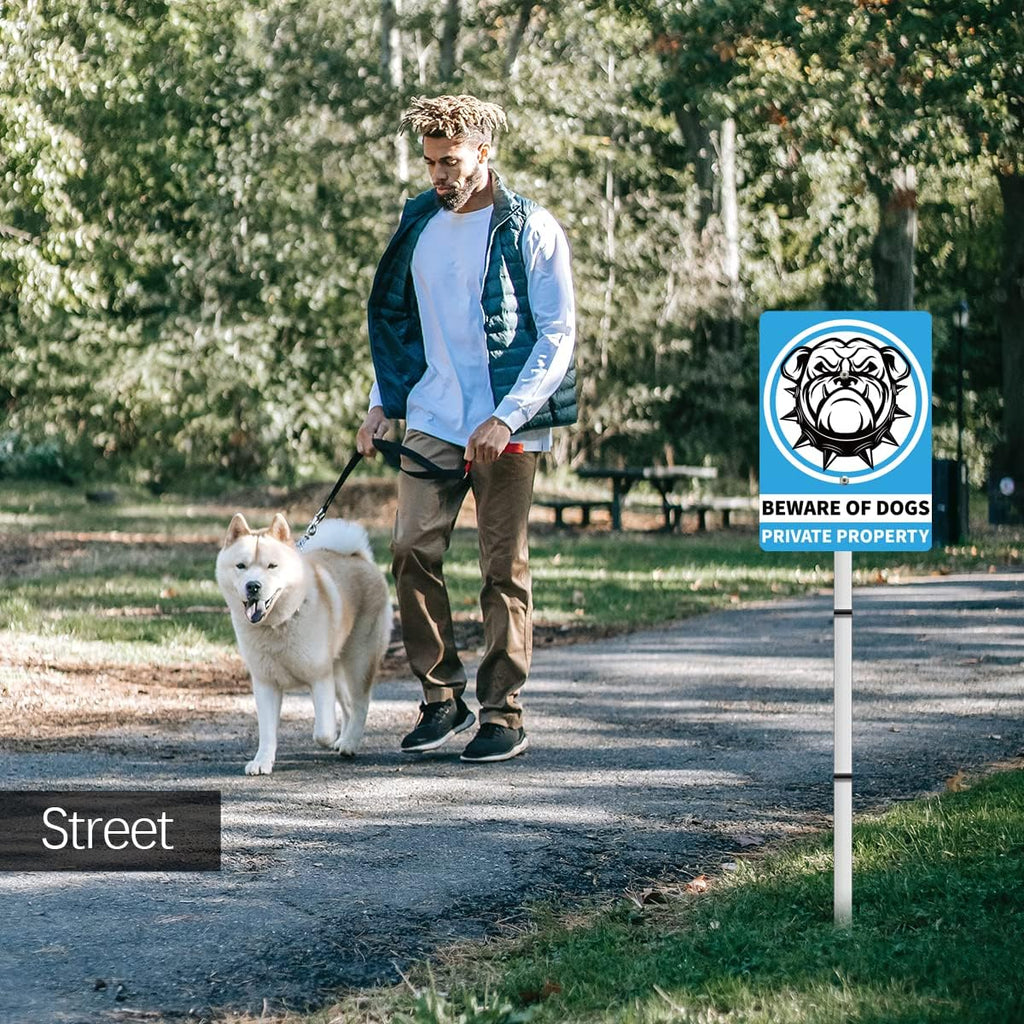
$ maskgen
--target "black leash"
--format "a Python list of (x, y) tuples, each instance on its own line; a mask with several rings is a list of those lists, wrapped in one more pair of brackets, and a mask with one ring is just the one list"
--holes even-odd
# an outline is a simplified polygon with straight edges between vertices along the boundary
[[(446, 470), (419, 453), (397, 442), (374, 439), (374, 445), (381, 453), (388, 465), (413, 477), (435, 479), (464, 479), (468, 474), (468, 468)], [(328, 496), (307, 527), (303, 535), (296, 543), (296, 547), (300, 549), (315, 535), (320, 524), (326, 516), (327, 512), (343, 485), (363, 457), (357, 450), (348, 462)], [(424, 468), (422, 473), (403, 469), (401, 465), (402, 455)]]
[(351, 457), (327, 498), (308, 525), (303, 535), (296, 543), (296, 547), (300, 549), (316, 534), (319, 525), (326, 516), (328, 510), (341, 488), (363, 457), (357, 450)]

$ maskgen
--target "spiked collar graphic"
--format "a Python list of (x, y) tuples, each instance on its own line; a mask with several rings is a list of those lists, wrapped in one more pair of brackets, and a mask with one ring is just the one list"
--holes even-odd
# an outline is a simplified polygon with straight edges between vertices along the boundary
[(794, 350), (783, 364), (781, 373), (793, 384), (782, 389), (793, 398), (793, 408), (779, 418), (796, 424), (801, 432), (791, 446), (795, 449), (810, 447), (820, 452), (824, 470), (837, 458), (858, 458), (871, 468), (875, 466), (875, 451), (884, 444), (898, 447), (900, 443), (893, 435), (894, 422), (912, 415), (898, 405), (899, 396), (909, 385), (902, 383), (910, 374), (910, 367), (903, 355), (895, 348), (862, 336), (843, 338), (831, 335)]

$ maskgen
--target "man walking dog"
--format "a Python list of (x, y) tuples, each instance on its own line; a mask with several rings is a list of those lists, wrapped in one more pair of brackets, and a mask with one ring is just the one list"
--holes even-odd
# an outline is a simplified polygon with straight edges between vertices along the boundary
[(532, 598), (527, 529), (538, 452), (551, 449), (551, 428), (575, 422), (575, 311), (568, 240), (548, 211), (508, 189), (489, 165), (494, 133), (507, 125), (503, 109), (468, 95), (415, 99), (400, 124), (420, 137), (432, 187), (407, 202), (399, 225), (378, 266), (368, 305), (369, 337), (376, 378), (356, 447), (365, 456), (374, 456), (374, 440), (385, 437), (391, 419), (406, 419), (405, 445), (440, 471), (426, 474), (404, 457), (392, 546), (394, 575), (406, 652), (425, 694), (417, 723), (400, 745), (405, 753), (430, 752), (473, 725), (476, 718), (462, 698), (468, 680), (456, 649), (451, 611), (443, 573), (443, 560), (459, 510), (470, 487), (476, 499), (485, 646), (476, 681), (481, 727), (460, 757), (469, 762), (504, 761), (525, 751), (527, 744), (519, 695), (530, 669), (532, 649)]

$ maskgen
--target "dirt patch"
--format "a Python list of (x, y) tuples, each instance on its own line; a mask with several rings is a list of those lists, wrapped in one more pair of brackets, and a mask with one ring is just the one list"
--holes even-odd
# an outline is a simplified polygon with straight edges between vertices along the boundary
[[(115, 662), (91, 659), (88, 652), (41, 652), (38, 639), (11, 634), (0, 657), (0, 738), (9, 749), (42, 749), (58, 744), (65, 750), (70, 739), (74, 746), (100, 747), (160, 729), (180, 729), (215, 720), (225, 715), (252, 714), (250, 677), (239, 655), (227, 655), (211, 661), (164, 664)], [(542, 624), (535, 626), (535, 646), (559, 646), (616, 635), (612, 629)], [(380, 679), (411, 680), (412, 676), (400, 637), (396, 632), (381, 666)], [(456, 641), (467, 660), (481, 653), (484, 641), (482, 622), (468, 619), (455, 622)]]
[[(225, 714), (252, 713), (250, 677), (239, 655), (227, 655), (208, 661), (170, 663), (123, 663), (94, 659), (87, 648), (65, 652), (42, 650), (39, 638), (10, 633), (0, 655), (0, 737), (11, 750), (77, 738), (79, 744), (95, 747), (160, 728), (181, 728), (213, 720)], [(576, 643), (614, 635), (613, 629), (541, 624), (535, 626), (535, 646)], [(456, 644), (468, 659), (478, 655), (484, 644), (483, 626), (479, 620), (465, 619), (455, 622)], [(412, 679), (412, 675), (397, 629), (381, 667), (381, 679)]]
[(131, 664), (97, 661), (75, 654), (42, 654), (33, 639), (14, 636), (9, 641), (0, 657), (0, 737), (10, 749), (40, 746), (40, 741), (86, 740), (88, 746), (158, 729), (181, 727), (238, 710), (238, 699), (249, 692), (249, 679), (240, 658), (227, 657), (209, 663), (153, 664)]
[[(12, 748), (75, 740), (80, 745), (97, 746), (161, 728), (183, 728), (228, 714), (251, 713), (250, 678), (238, 654), (178, 663), (114, 662), (95, 645), (10, 631), (0, 652), (0, 738)], [(220, 533), (174, 534), (109, 531), (51, 531), (22, 534), (0, 533), (0, 577), (11, 580), (28, 579), (50, 573), (74, 570), (86, 561), (117, 562), (123, 559), (122, 546), (142, 547), (168, 565), (195, 547), (219, 543)], [(331, 511), (378, 529), (389, 529), (395, 513), (395, 485), (392, 479), (351, 481)], [(312, 516), (330, 488), (312, 484), (284, 494), (265, 489), (238, 492), (223, 499), (223, 508), (283, 509), (296, 524)], [(621, 629), (538, 621), (534, 628), (535, 648), (588, 641), (616, 635)], [(472, 610), (456, 614), (456, 643), (468, 661), (482, 654), (484, 642), (483, 624)], [(383, 679), (412, 679), (396, 620), (396, 630), (380, 671)], [(176, 614), (154, 606), (111, 608), (102, 613), (111, 616), (161, 617)], [(470, 494), (459, 523), (472, 527), (475, 514)], [(220, 604), (186, 609), (190, 612), (227, 612)]]

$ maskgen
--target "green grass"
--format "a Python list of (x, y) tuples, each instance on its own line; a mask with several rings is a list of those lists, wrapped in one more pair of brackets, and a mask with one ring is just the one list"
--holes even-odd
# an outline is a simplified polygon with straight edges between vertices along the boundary
[(671, 886), (657, 903), (625, 898), (582, 914), (540, 907), (526, 933), (462, 951), (437, 968), (414, 971), (413, 985), (361, 995), (310, 1020), (415, 1022), (419, 1024), (514, 1024), (667, 1024), (671, 1022), (762, 1024), (1014, 1024), (1024, 1021), (1024, 987), (1020, 983), (1020, 943), (1024, 928), (1024, 770), (997, 773), (966, 791), (910, 803), (879, 816), (859, 820), (854, 835), (855, 879), (854, 925), (846, 930), (832, 924), (831, 847), (826, 837), (801, 843), (741, 865), (698, 896)]
[(162, 561), (139, 545), (92, 543), (82, 556), (69, 558), (68, 568), (43, 568), (38, 575), (7, 581), (0, 599), (0, 628), (34, 633), (49, 637), (64, 637), (113, 643), (138, 642), (156, 645), (179, 640), (186, 630), (210, 644), (227, 646), (233, 642), (230, 621), (213, 578), (214, 545), (173, 546), (162, 553)]
[(178, 496), (156, 499), (144, 492), (118, 488), (119, 502), (109, 505), (90, 502), (86, 498), (86, 489), (58, 487), (54, 485), (0, 481), (0, 533), (30, 534), (50, 531), (152, 533), (169, 537), (186, 536), (199, 532), (211, 532), (219, 537), (227, 528), (222, 506)]
[[(230, 624), (213, 580), (213, 564), (228, 515), (223, 507), (173, 496), (159, 499), (130, 493), (114, 506), (88, 503), (82, 490), (6, 483), (0, 485), (0, 533), (45, 544), (57, 540), (57, 547), (44, 559), (8, 578), (0, 598), (0, 628), (110, 643), (180, 644), (183, 630), (225, 650), (233, 644)], [(832, 585), (832, 557), (827, 553), (766, 553), (759, 550), (754, 531), (737, 529), (685, 536), (648, 533), (559, 532), (537, 528), (531, 541), (536, 623), (601, 631), (632, 629), (687, 617), (709, 610), (808, 592)], [(1020, 563), (1024, 532), (979, 530), (973, 545), (921, 553), (855, 555), (855, 583), (867, 583), (919, 573), (959, 571)], [(457, 530), (445, 566), (454, 612), (470, 618), (478, 615), (479, 574), (475, 532)], [(381, 568), (387, 568), (388, 532), (378, 529), (372, 537)], [(270, 509), (249, 510), (256, 524), (270, 519)]]

